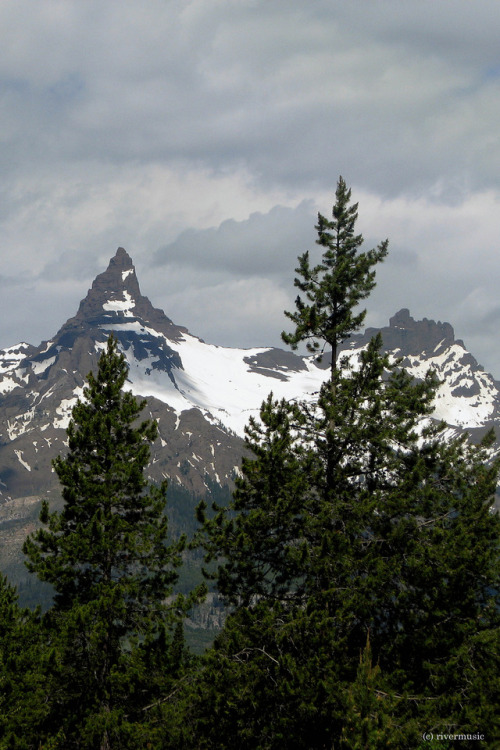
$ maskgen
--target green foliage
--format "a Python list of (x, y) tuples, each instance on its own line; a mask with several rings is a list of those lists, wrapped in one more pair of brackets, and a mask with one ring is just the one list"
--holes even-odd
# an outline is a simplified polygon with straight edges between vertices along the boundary
[[(234, 611), (210, 653), (192, 696), (193, 728), (199, 747), (288, 749), (416, 747), (423, 731), (475, 731), (482, 726), (492, 743), (500, 737), (500, 722), (495, 712), (500, 697), (499, 660), (500, 609), (499, 516), (490, 510), (500, 464), (486, 453), (491, 435), (482, 446), (469, 446), (465, 440), (444, 440), (443, 427), (429, 419), (438, 382), (431, 373), (418, 383), (381, 352), (381, 337), (374, 337), (354, 367), (346, 357), (335, 363), (314, 404), (275, 401), (271, 396), (263, 403), (260, 422), (252, 419), (247, 431), (247, 444), (253, 457), (245, 459), (232, 504), (209, 519), (201, 506), (207, 560), (216, 565), (215, 581)], [(321, 243), (329, 248), (331, 264), (324, 263), (307, 273), (307, 256), (301, 265), (310, 307), (297, 300), (295, 345), (314, 331), (314, 338), (333, 347), (363, 321), (352, 308), (374, 286), (371, 266), (385, 255), (385, 244), (373, 255), (355, 255), (361, 239), (354, 235), (355, 208), (346, 208), (350, 193), (340, 180), (334, 210), (339, 251), (321, 224)], [(319, 285), (320, 272), (324, 274), (326, 287)]]
[[(117, 352), (116, 341), (111, 337), (100, 359), (97, 375), (89, 374), (83, 400), (76, 403), (68, 430), (68, 454), (55, 460), (53, 465), (62, 485), (64, 504), (62, 512), (52, 512), (44, 502), (40, 517), (44, 527), (27, 539), (24, 546), (28, 569), (55, 588), (54, 604), (42, 620), (47, 649), (53, 649), (53, 666), (45, 673), (51, 688), (50, 711), (43, 725), (35, 729), (58, 747), (102, 748), (143, 747), (155, 737), (148, 723), (156, 703), (178, 677), (182, 661), (177, 634), (173, 641), (169, 633), (201, 593), (201, 589), (187, 597), (179, 595), (168, 603), (185, 544), (184, 537), (168, 546), (165, 507), (166, 483), (160, 487), (149, 485), (143, 474), (150, 457), (149, 445), (157, 434), (156, 424), (148, 420), (138, 423), (138, 417), (146, 402), (138, 403), (131, 393), (122, 391), (128, 374), (124, 357)], [(65, 737), (58, 746), (56, 736)]]
[[(247, 452), (231, 503), (225, 507), (224, 491), (214, 486), (197, 509), (207, 573), (230, 608), (225, 626), (200, 662), (186, 648), (182, 619), (203, 591), (191, 566), (178, 581), (181, 557), (200, 555), (183, 537), (169, 540), (165, 511), (166, 486), (151, 487), (143, 477), (156, 424), (137, 420), (144, 405), (123, 390), (128, 370), (111, 337), (68, 428), (69, 454), (53, 463), (63, 488), (64, 508), (59, 513), (42, 506), (43, 528), (25, 541), (28, 568), (55, 590), (54, 604), (44, 616), (19, 608), (15, 591), (0, 577), (0, 747), (27, 750), (145, 748), (216, 750), (371, 750), (424, 748), (423, 732), (433, 733), (436, 747), (452, 747), (452, 742), (437, 735), (485, 732), (487, 747), (496, 748), (500, 739), (500, 517), (491, 511), (499, 467), (490, 450), (494, 437), (490, 432), (479, 446), (445, 438), (444, 427), (430, 418), (438, 382), (431, 372), (418, 383), (383, 353), (381, 337), (374, 337), (355, 364), (338, 356), (338, 345), (360, 326), (365, 315), (356, 308), (374, 286), (374, 266), (386, 256), (387, 241), (368, 253), (358, 252), (363, 238), (354, 232), (358, 205), (349, 205), (351, 194), (340, 177), (331, 223), (319, 215), (318, 243), (324, 250), (321, 263), (310, 267), (307, 253), (299, 259), (297, 286), (306, 296), (288, 316), (297, 328), (283, 338), (295, 348), (304, 339), (313, 353), (332, 347), (331, 375), (313, 402), (276, 401), (271, 394), (262, 405), (260, 419), (251, 419), (246, 432)], [(171, 517), (176, 531), (186, 522), (195, 500), (178, 489), (181, 508)]]
[(31, 748), (29, 740), (33, 730), (33, 723), (43, 723), (47, 714), (47, 700), (51, 690), (43, 676), (44, 667), (50, 668), (51, 654), (44, 646), (40, 628), (40, 614), (38, 610), (33, 612), (19, 607), (15, 589), (9, 584), (4, 576), (0, 575), (0, 748)]
[(210, 551), (209, 559), (222, 555), (227, 560), (216, 573), (218, 589), (231, 604), (248, 604), (256, 597), (266, 596), (278, 600), (295, 596), (297, 582), (302, 566), (302, 552), (297, 540), (304, 508), (304, 498), (308, 494), (312, 478), (316, 470), (314, 464), (315, 456), (307, 447), (299, 444), (292, 425), (302, 421), (301, 412), (296, 406), (285, 401), (275, 403), (271, 394), (262, 406), (260, 423), (252, 418), (247, 429), (246, 444), (258, 459), (242, 458), (242, 477), (236, 478), (236, 488), (229, 512), (221, 507), (211, 521), (205, 517), (204, 506), (200, 507), (200, 517), (209, 533), (206, 549)]
[(362, 235), (355, 235), (355, 226), (358, 216), (358, 204), (350, 205), (351, 193), (342, 177), (339, 177), (331, 221), (319, 213), (316, 229), (318, 233), (317, 244), (324, 248), (321, 263), (311, 267), (308, 252), (299, 257), (299, 265), (296, 270), (295, 286), (305, 295), (306, 301), (299, 295), (296, 299), (296, 312), (284, 312), (296, 327), (292, 334), (282, 333), (283, 341), (296, 349), (300, 342), (307, 341), (307, 349), (314, 353), (323, 352), (326, 345), (332, 348), (332, 371), (336, 366), (338, 346), (362, 325), (366, 313), (356, 309), (359, 303), (369, 295), (375, 285), (375, 273), (373, 267), (387, 256), (388, 240), (382, 242), (377, 248), (364, 252), (358, 251), (364, 241)]
[(345, 699), (345, 709), (344, 724), (339, 744), (339, 750), (389, 750), (404, 747), (407, 741), (398, 725), (391, 715), (398, 700), (381, 689), (382, 683), (380, 667), (372, 664), (372, 651), (368, 634), (365, 648), (360, 655), (356, 678), (350, 686)]

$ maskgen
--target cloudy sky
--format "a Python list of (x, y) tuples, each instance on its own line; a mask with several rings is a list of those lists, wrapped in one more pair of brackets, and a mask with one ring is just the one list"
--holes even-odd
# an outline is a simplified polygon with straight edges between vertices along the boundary
[(211, 343), (243, 346), (277, 345), (286, 322), (281, 311), (293, 307), (295, 258), (307, 248), (314, 252), (316, 211), (329, 215), (339, 174), (345, 178), (359, 204), (359, 223), (368, 249), (388, 236), (391, 256), (379, 267), (377, 289), (368, 301), (368, 325), (383, 325), (400, 307), (408, 307), (414, 317), (449, 321), (477, 359), (500, 379), (500, 183), (500, 9), (498, 0), (419, 0), (84, 0), (2, 0), (0, 7), (0, 348), (24, 340), (36, 344), (52, 335), (77, 308), (96, 274), (103, 270), (119, 245), (133, 257), (143, 292), (172, 319)]

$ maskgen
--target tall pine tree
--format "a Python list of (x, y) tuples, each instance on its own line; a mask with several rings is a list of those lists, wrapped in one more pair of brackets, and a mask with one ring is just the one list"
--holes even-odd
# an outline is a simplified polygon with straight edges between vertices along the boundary
[(282, 333), (282, 339), (294, 349), (304, 340), (307, 344), (307, 349), (321, 358), (326, 346), (331, 350), (330, 365), (332, 379), (337, 365), (339, 347), (350, 335), (361, 327), (365, 319), (366, 311), (358, 309), (359, 303), (367, 297), (375, 286), (375, 274), (374, 267), (386, 257), (388, 250), (388, 240), (381, 242), (378, 247), (365, 252), (360, 250), (363, 243), (363, 236), (354, 232), (358, 214), (358, 204), (350, 204), (351, 192), (343, 178), (339, 177), (331, 221), (319, 213), (316, 228), (318, 235), (317, 243), (323, 250), (320, 262), (312, 267), (308, 251), (298, 258), (299, 264), (296, 270), (295, 286), (305, 295), (305, 301), (299, 294), (296, 299), (296, 311), (284, 313), (297, 326), (292, 334)]
[[(384, 258), (387, 244), (368, 254), (358, 253), (362, 238), (353, 231), (358, 207), (349, 205), (350, 193), (340, 178), (331, 223), (319, 217), (320, 244), (328, 248), (322, 262), (310, 269), (307, 254), (300, 259), (300, 289), (307, 294), (308, 304), (298, 298), (294, 333), (284, 337), (294, 346), (305, 339), (316, 353), (332, 347), (331, 374), (314, 403), (289, 404), (268, 399), (263, 405), (260, 424), (255, 420), (247, 430), (247, 444), (254, 457), (245, 458), (232, 505), (209, 520), (201, 509), (208, 559), (218, 561), (215, 576), (219, 589), (234, 608), (208, 659), (192, 701), (206, 747), (314, 749), (350, 746), (350, 732), (356, 732), (356, 743), (367, 727), (356, 719), (361, 692), (364, 706), (381, 706), (380, 723), (384, 733), (396, 726), (399, 747), (415, 747), (419, 744), (418, 726), (433, 731), (488, 729), (492, 747), (500, 735), (500, 724), (494, 713), (500, 697), (500, 682), (494, 671), (500, 666), (499, 546), (500, 519), (490, 510), (500, 465), (487, 454), (493, 436), (487, 436), (482, 446), (469, 446), (465, 440), (444, 441), (443, 426), (430, 420), (437, 381), (431, 372), (419, 383), (382, 353), (381, 336), (375, 337), (356, 362), (338, 355), (338, 346), (364, 319), (356, 306), (374, 286), (373, 265)], [(381, 672), (377, 679), (359, 662), (369, 638), (371, 663)], [(384, 741), (374, 732), (373, 748)]]
[(118, 353), (116, 340), (111, 336), (100, 358), (97, 375), (89, 374), (83, 400), (74, 407), (68, 431), (68, 454), (55, 460), (53, 465), (61, 483), (64, 505), (62, 512), (50, 511), (45, 502), (40, 516), (44, 527), (27, 539), (24, 546), (28, 568), (55, 588), (54, 605), (45, 617), (46, 632), (53, 641), (57, 656), (52, 678), (51, 714), (42, 729), (49, 736), (61, 736), (61, 748), (115, 748), (144, 746), (150, 735), (141, 730), (161, 696), (168, 690), (169, 675), (161, 672), (168, 662), (169, 631), (188, 603), (179, 598), (167, 605), (181, 560), (184, 539), (167, 546), (166, 483), (156, 488), (145, 479), (151, 444), (157, 433), (156, 423), (146, 420), (138, 423), (138, 418), (145, 405), (124, 389), (128, 371), (124, 356)]

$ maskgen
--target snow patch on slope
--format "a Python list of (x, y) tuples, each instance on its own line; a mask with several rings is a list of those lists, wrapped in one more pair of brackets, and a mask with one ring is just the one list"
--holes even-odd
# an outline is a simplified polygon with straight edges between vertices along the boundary
[(20, 385), (20, 384), (9, 377), (5, 377), (0, 383), (0, 394), (4, 394), (9, 392)]
[(106, 311), (111, 311), (121, 313), (126, 317), (133, 317), (132, 309), (135, 308), (135, 301), (130, 294), (130, 293), (125, 290), (123, 292), (123, 300), (109, 300), (103, 304), (103, 309)]
[(72, 415), (72, 411), (74, 407), (83, 394), (83, 387), (78, 386), (74, 389), (72, 397), (62, 400), (56, 410), (57, 417), (54, 418), (53, 425), (54, 428), (67, 429)]
[[(138, 361), (134, 356), (131, 348), (124, 352), (129, 366), (129, 382), (134, 395), (155, 397), (171, 406), (178, 416), (181, 412), (194, 407), (200, 409), (206, 418), (241, 436), (250, 416), (256, 416), (264, 399), (272, 391), (275, 398), (291, 400), (309, 398), (317, 392), (330, 373), (316, 364), (314, 357), (308, 357), (303, 360), (306, 366), (304, 370), (279, 371), (287, 377), (277, 379), (251, 368), (246, 360), (268, 352), (271, 348), (236, 349), (207, 344), (186, 332), (181, 339), (174, 341), (136, 320), (102, 325), (106, 330), (132, 333), (161, 340), (181, 357), (182, 367), (172, 366), (169, 374), (154, 367), (159, 357), (153, 355)], [(410, 356), (404, 364), (412, 376), (421, 380), (429, 369), (434, 369), (442, 383), (437, 393), (434, 417), (453, 426), (468, 428), (479, 427), (492, 418), (498, 406), (498, 392), (491, 375), (473, 369), (462, 346), (455, 344), (442, 350), (436, 347), (431, 357)], [(354, 347), (340, 353), (347, 367), (354, 371), (359, 368), (361, 347)]]
[(31, 467), (23, 458), (23, 451), (19, 450), (14, 451), (19, 461), (23, 467), (29, 471), (31, 471)]
[(17, 368), (22, 360), (26, 357), (27, 351), (30, 347), (25, 343), (21, 343), (16, 345), (0, 350), (0, 375), (1, 375), (11, 372)]
[(308, 358), (304, 371), (288, 371), (285, 380), (271, 378), (251, 369), (245, 359), (269, 351), (270, 347), (246, 349), (228, 348), (207, 344), (196, 337), (186, 333), (181, 339), (174, 341), (136, 320), (121, 323), (106, 323), (101, 326), (104, 330), (119, 333), (133, 333), (159, 339), (180, 356), (182, 367), (172, 366), (169, 374), (154, 367), (159, 357), (155, 355), (137, 360), (134, 356), (131, 348), (124, 351), (129, 369), (128, 378), (132, 393), (145, 397), (152, 396), (166, 403), (173, 408), (177, 415), (188, 409), (197, 408), (214, 424), (218, 424), (243, 437), (245, 427), (251, 415), (257, 415), (263, 401), (272, 389), (275, 398), (295, 399), (317, 392), (326, 376), (326, 372), (316, 366), (312, 358)]
[(480, 427), (495, 415), (498, 397), (498, 392), (492, 377), (483, 371), (474, 371), (463, 347), (455, 343), (438, 355), (425, 358), (409, 356), (408, 372), (416, 378), (423, 378), (429, 369), (434, 369), (441, 383), (436, 395), (434, 416), (447, 422), (448, 424), (465, 428), (473, 428)]
[(28, 431), (29, 427), (35, 416), (35, 409), (31, 408), (25, 412), (16, 416), (11, 419), (7, 420), (7, 431), (9, 438), (11, 441), (19, 437)]
[(33, 372), (37, 375), (44, 373), (56, 360), (55, 355), (43, 361), (38, 362), (34, 360), (31, 364)]

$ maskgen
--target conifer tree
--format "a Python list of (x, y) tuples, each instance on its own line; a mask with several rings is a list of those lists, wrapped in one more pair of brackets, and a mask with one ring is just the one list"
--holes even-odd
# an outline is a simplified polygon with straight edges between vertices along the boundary
[[(356, 234), (356, 222), (358, 218), (358, 203), (351, 204), (351, 191), (340, 175), (337, 185), (331, 220), (319, 213), (316, 228), (318, 235), (316, 242), (323, 250), (320, 262), (311, 266), (308, 251), (299, 257), (294, 284), (305, 296), (305, 301), (299, 294), (296, 299), (296, 312), (285, 311), (285, 315), (295, 324), (295, 331), (291, 333), (282, 332), (282, 340), (296, 350), (300, 342), (306, 342), (308, 351), (319, 354), (320, 361), (326, 349), (330, 350), (330, 382), (331, 400), (335, 400), (339, 346), (362, 326), (367, 310), (359, 310), (359, 303), (369, 296), (375, 285), (375, 266), (386, 258), (388, 250), (388, 240), (383, 241), (375, 248), (365, 252), (360, 250), (364, 241), (361, 234)], [(327, 477), (329, 483), (333, 483), (334, 457), (329, 455)], [(334, 433), (336, 426), (333, 414), (329, 424), (329, 432)]]
[(344, 725), (339, 745), (339, 750), (397, 750), (406, 744), (396, 723), (391, 721), (390, 714), (395, 699), (379, 687), (383, 685), (379, 666), (372, 663), (372, 653), (368, 634), (365, 648), (360, 655), (359, 664), (356, 677), (347, 692)]
[[(61, 512), (51, 511), (45, 501), (40, 515), (44, 527), (27, 539), (24, 546), (28, 568), (55, 588), (54, 604), (45, 617), (46, 634), (52, 634), (57, 655), (51, 716), (45, 730), (65, 737), (60, 747), (105, 748), (134, 747), (133, 738), (138, 736), (138, 723), (146, 721), (152, 705), (168, 684), (169, 676), (159, 670), (146, 672), (158, 659), (168, 661), (169, 629), (189, 603), (179, 598), (168, 606), (166, 602), (176, 578), (185, 539), (167, 546), (166, 483), (159, 488), (149, 484), (144, 474), (150, 455), (149, 445), (157, 435), (156, 422), (137, 420), (145, 405), (124, 389), (128, 371), (124, 356), (118, 353), (116, 340), (111, 336), (100, 358), (97, 375), (89, 374), (83, 400), (76, 403), (68, 429), (68, 454), (53, 461), (63, 489), (64, 506)], [(145, 746), (146, 735), (138, 745)], [(163, 686), (156, 682), (160, 674)]]
[(39, 663), (41, 653), (38, 627), (39, 613), (19, 608), (17, 592), (4, 576), (0, 574), (0, 748), (14, 748), (19, 746), (30, 732), (31, 728), (28, 717), (36, 714), (42, 719), (45, 713), (44, 698), (48, 695), (45, 691)]
[(199, 507), (200, 520), (211, 533), (204, 545), (212, 557), (224, 556), (225, 561), (216, 574), (218, 590), (231, 605), (247, 605), (257, 598), (265, 598), (273, 601), (292, 600), (300, 596), (299, 580), (303, 571), (302, 548), (296, 543), (303, 531), (303, 518), (315, 473), (319, 470), (315, 453), (305, 444), (298, 440), (297, 426), (305, 426), (305, 417), (297, 405), (283, 400), (277, 403), (271, 393), (262, 406), (259, 420), (251, 418), (246, 430), (245, 442), (255, 458), (245, 456), (242, 461), (242, 475), (236, 478), (236, 486), (231, 507), (233, 513), (228, 514), (226, 508), (219, 508), (211, 522), (206, 519), (204, 502)]
[[(192, 701), (203, 728), (204, 747), (280, 748), (315, 749), (348, 746), (350, 726), (361, 738), (368, 725), (356, 715), (359, 699), (368, 707), (376, 702), (375, 688), (368, 662), (358, 663), (369, 636), (372, 662), (380, 669), (388, 698), (381, 719), (384, 732), (396, 725), (403, 748), (418, 746), (417, 726), (435, 730), (456, 727), (466, 730), (488, 723), (491, 740), (500, 738), (500, 721), (492, 715), (500, 697), (500, 679), (493, 674), (500, 665), (500, 559), (499, 554), (500, 518), (490, 511), (500, 464), (487, 453), (493, 437), (488, 435), (481, 446), (470, 446), (465, 439), (444, 441), (443, 426), (429, 419), (438, 382), (432, 372), (418, 383), (383, 353), (380, 335), (374, 338), (355, 363), (339, 355), (336, 346), (364, 320), (354, 307), (374, 285), (372, 266), (385, 256), (385, 243), (372, 255), (357, 254), (361, 237), (354, 235), (355, 208), (347, 205), (351, 193), (340, 179), (332, 228), (347, 240), (345, 246), (325, 238), (329, 260), (309, 270), (307, 253), (300, 261), (308, 305), (297, 299), (296, 332), (287, 338), (292, 345), (311, 337), (314, 352), (331, 345), (333, 353), (330, 377), (313, 403), (289, 404), (268, 399), (262, 407), (261, 423), (251, 422), (246, 439), (253, 456), (244, 460), (232, 505), (209, 520), (199, 508), (205, 529), (208, 560), (217, 560), (216, 585), (235, 609), (207, 659), (207, 667)], [(370, 740), (375, 748), (383, 740), (375, 733)], [(484, 670), (491, 676), (486, 685), (481, 677)], [(320, 218), (321, 238), (326, 234), (325, 225)]]
[(321, 260), (318, 264), (311, 266), (308, 251), (298, 258), (299, 264), (296, 270), (295, 286), (305, 295), (306, 302), (299, 294), (296, 299), (296, 311), (284, 313), (297, 326), (292, 334), (282, 333), (282, 339), (295, 350), (302, 341), (307, 341), (307, 349), (321, 357), (326, 347), (331, 349), (330, 369), (332, 378), (337, 364), (338, 348), (350, 335), (361, 327), (367, 313), (358, 309), (359, 303), (368, 296), (375, 286), (375, 265), (384, 259), (388, 251), (388, 240), (381, 242), (377, 248), (362, 253), (363, 236), (355, 233), (355, 226), (358, 216), (358, 204), (350, 204), (351, 194), (343, 178), (339, 177), (331, 221), (319, 213), (316, 228), (318, 235), (317, 244), (324, 248)]

